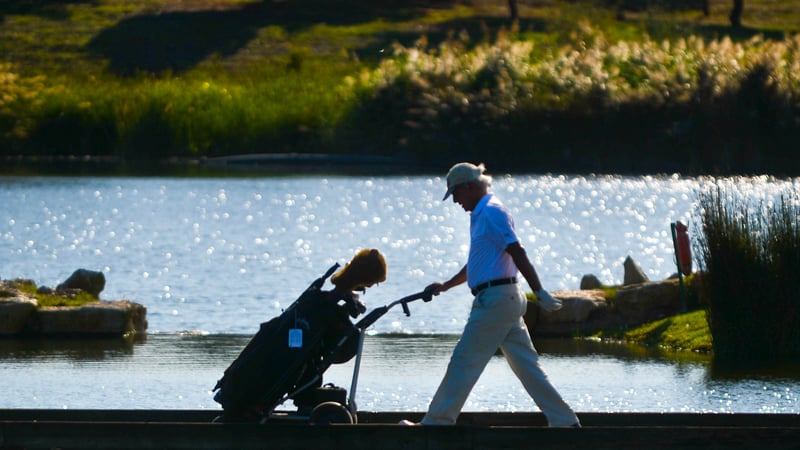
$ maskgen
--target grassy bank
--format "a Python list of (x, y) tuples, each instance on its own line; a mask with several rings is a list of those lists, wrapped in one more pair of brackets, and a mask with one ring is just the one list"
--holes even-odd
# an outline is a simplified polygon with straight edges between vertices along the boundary
[(21, 293), (36, 299), (37, 303), (37, 307), (46, 307), (69, 306), (75, 307), (98, 301), (98, 299), (90, 294), (82, 291), (74, 293), (65, 294), (56, 292), (49, 288), (45, 290), (41, 291), (32, 280), (17, 279), (8, 281), (0, 280), (0, 298), (16, 297)]
[(610, 330), (600, 333), (596, 337), (606, 340), (613, 340), (634, 343), (650, 347), (658, 347), (673, 351), (688, 351), (700, 353), (713, 353), (713, 343), (706, 316), (706, 311), (699, 310), (666, 318), (640, 326), (630, 330)]
[[(590, 337), (608, 341), (618, 341), (636, 344), (648, 347), (655, 347), (673, 352), (691, 352), (703, 354), (712, 354), (714, 349), (712, 336), (709, 325), (700, 287), (701, 277), (699, 273), (694, 273), (683, 279), (686, 295), (685, 300), (686, 312), (630, 328), (606, 329)], [(621, 286), (603, 286), (604, 296), (609, 302), (613, 302), (618, 290)]]
[(367, 153), (430, 161), (437, 172), (457, 158), (484, 160), (497, 170), (628, 172), (800, 172), (791, 151), (800, 141), (798, 40), (785, 34), (800, 32), (800, 6), (772, 0), (747, 0), (743, 29), (727, 27), (728, 0), (713, 1), (708, 18), (695, 9), (663, 9), (655, 2), (646, 10), (620, 12), (608, 2), (539, 0), (521, 3), (519, 23), (509, 23), (506, 1), (416, 1), (372, 3), (361, 0), (272, 2), (245, 0), (181, 2), (168, 0), (15, 3), (0, 7), (0, 75), (0, 151), (5, 155), (45, 156), (94, 155), (114, 161), (143, 162), (169, 158), (202, 158), (242, 153), (285, 152)]

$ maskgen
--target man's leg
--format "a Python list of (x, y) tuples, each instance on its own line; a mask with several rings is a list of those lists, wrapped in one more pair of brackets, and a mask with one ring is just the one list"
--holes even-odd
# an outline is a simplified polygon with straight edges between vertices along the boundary
[(430, 404), (429, 410), (421, 422), (426, 425), (450, 425), (454, 424), (471, 391), (488, 362), (505, 338), (509, 325), (508, 314), (515, 314), (514, 309), (507, 308), (512, 302), (500, 287), (485, 290), (475, 298), (469, 318), (462, 335), (454, 350), (442, 381)]
[(546, 416), (551, 427), (559, 427), (572, 426), (580, 422), (574, 412), (564, 400), (551, 383), (539, 363), (539, 356), (533, 345), (523, 320), (520, 317), (518, 325), (512, 328), (501, 348), (512, 370), (522, 383), (528, 393)]

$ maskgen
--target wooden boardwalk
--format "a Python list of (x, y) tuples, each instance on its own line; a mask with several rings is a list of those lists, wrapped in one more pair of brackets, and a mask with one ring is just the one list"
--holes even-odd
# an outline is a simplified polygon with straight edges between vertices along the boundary
[(380, 413), (358, 412), (358, 425), (313, 426), (304, 423), (230, 424), (211, 423), (219, 411), (199, 410), (31, 410), (0, 410), (0, 448), (172, 449), (270, 449), (344, 448), (353, 450), (396, 449), (632, 449), (800, 449), (800, 414), (695, 414), (673, 413), (579, 413), (583, 429), (547, 428), (542, 413), (462, 413), (458, 426), (408, 427), (396, 425), (402, 419), (420, 420), (421, 413), (386, 412)]

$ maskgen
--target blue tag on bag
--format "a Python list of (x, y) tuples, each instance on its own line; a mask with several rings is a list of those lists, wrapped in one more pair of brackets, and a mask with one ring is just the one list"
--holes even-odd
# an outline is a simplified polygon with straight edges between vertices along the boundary
[(299, 328), (294, 328), (289, 330), (288, 341), (288, 348), (302, 348), (303, 344), (303, 330)]

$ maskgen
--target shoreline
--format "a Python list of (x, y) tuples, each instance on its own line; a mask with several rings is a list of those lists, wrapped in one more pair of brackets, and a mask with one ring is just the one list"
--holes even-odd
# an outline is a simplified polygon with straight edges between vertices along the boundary
[[(438, 176), (445, 174), (448, 168), (457, 161), (453, 159), (434, 158), (424, 161), (415, 158), (383, 155), (345, 153), (347, 154), (289, 152), (285, 153), (250, 153), (213, 157), (173, 157), (161, 160), (125, 160), (115, 156), (93, 155), (12, 155), (0, 156), (0, 176), (110, 176), (155, 177), (164, 176), (187, 177), (227, 177), (329, 175), (348, 176), (381, 175), (389, 176), (426, 175)], [(716, 176), (725, 177), (746, 177), (767, 176), (791, 180), (795, 175), (768, 172), (750, 173), (731, 172), (699, 173), (669, 164), (656, 170), (630, 170), (598, 171), (573, 167), (539, 167), (535, 170), (524, 170), (529, 165), (512, 160), (502, 163), (490, 158), (472, 158), (466, 156), (461, 159), (486, 163), (493, 174), (551, 174), (572, 175), (667, 176), (678, 175), (688, 177)]]
[(112, 156), (78, 155), (60, 156), (22, 155), (6, 156), (0, 159), (3, 163), (0, 175), (41, 176), (63, 175), (134, 176), (237, 176), (260, 175), (319, 175), (324, 174), (357, 175), (377, 174), (382, 175), (437, 174), (442, 171), (435, 167), (426, 169), (422, 163), (409, 158), (375, 155), (308, 153), (259, 153), (212, 157), (171, 158), (164, 160), (125, 160)]

